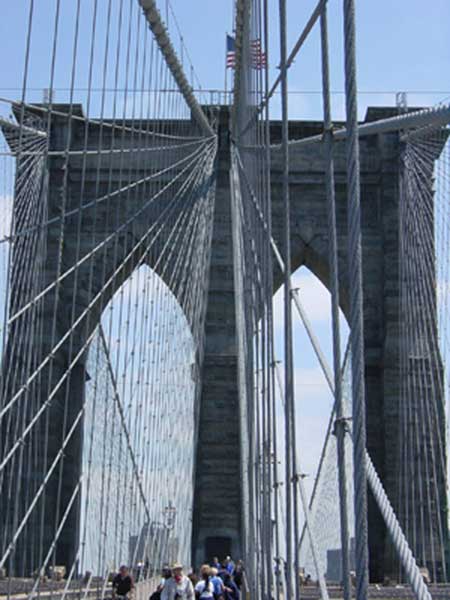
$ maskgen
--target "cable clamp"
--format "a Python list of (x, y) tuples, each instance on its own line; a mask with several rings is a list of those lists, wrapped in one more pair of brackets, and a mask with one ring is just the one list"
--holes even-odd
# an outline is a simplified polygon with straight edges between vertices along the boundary
[(291, 480), (292, 483), (297, 483), (302, 479), (304, 479), (308, 477), (308, 474), (304, 473), (298, 473), (294, 474)]
[(325, 125), (324, 128), (322, 136), (324, 137), (328, 134), (332, 136), (333, 137), (336, 129), (333, 123), (329, 123), (331, 124), (328, 126)]
[(349, 423), (352, 419), (352, 417), (341, 417), (335, 419), (332, 434), (336, 436), (337, 436), (338, 429), (342, 429), (344, 433), (350, 433), (351, 429), (350, 428)]

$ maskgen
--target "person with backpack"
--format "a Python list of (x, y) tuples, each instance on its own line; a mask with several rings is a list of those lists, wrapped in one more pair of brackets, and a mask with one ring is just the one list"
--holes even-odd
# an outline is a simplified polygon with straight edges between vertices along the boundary
[(195, 595), (198, 600), (214, 600), (214, 586), (211, 580), (211, 569), (208, 564), (204, 564), (200, 569), (200, 578), (199, 582), (195, 585)]

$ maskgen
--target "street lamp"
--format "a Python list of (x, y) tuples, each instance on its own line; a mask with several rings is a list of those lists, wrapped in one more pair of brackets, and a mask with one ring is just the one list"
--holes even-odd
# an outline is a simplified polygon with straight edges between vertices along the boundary
[(175, 527), (176, 509), (172, 504), (170, 500), (168, 504), (164, 509), (165, 525), (165, 526), (168, 530), (172, 530)]

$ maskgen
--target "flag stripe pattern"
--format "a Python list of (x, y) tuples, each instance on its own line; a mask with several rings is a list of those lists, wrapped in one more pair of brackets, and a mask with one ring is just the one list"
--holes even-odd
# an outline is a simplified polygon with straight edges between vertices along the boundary
[(226, 69), (230, 68), (234, 69), (236, 65), (235, 58), (236, 60), (235, 43), (235, 38), (229, 35), (227, 35), (226, 46), (227, 51), (226, 56)]
[[(258, 38), (250, 42), (251, 64), (252, 68), (259, 70), (263, 69), (267, 67), (267, 61), (266, 54), (262, 49), (261, 40)], [(227, 34), (226, 39), (226, 68), (236, 69), (236, 61), (235, 38)]]
[(266, 68), (267, 65), (266, 54), (262, 49), (261, 42), (261, 38), (256, 39), (251, 41), (251, 51), (252, 67), (258, 70)]

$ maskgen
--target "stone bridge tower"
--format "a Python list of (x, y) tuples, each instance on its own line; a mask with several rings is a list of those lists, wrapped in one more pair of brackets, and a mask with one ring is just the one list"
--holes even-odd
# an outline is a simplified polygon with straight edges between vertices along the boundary
[[(237, 352), (235, 328), (230, 186), (229, 181), (230, 156), (229, 111), (225, 108), (220, 112), (219, 149), (213, 242), (206, 330), (206, 348), (198, 446), (193, 546), (196, 565), (212, 555), (230, 553), (238, 557), (240, 548), (240, 501), (239, 486), (228, 486), (229, 478), (238, 481), (239, 467), (239, 439), (237, 385)], [(361, 137), (361, 189), (365, 367), (367, 418), (367, 447), (388, 495), (395, 508), (399, 492), (398, 469), (400, 369), (399, 260), (399, 193), (401, 149), (398, 133)], [(289, 183), (291, 207), (291, 259), (293, 272), (304, 264), (327, 288), (329, 280), (326, 201), (323, 158), (320, 145), (290, 147)], [(350, 283), (347, 278), (346, 169), (345, 144), (341, 142), (335, 146), (335, 172), (341, 308), (348, 318), (348, 291)], [(371, 581), (383, 581), (385, 576), (398, 577), (398, 567), (378, 508), (369, 493), (369, 541)], [(281, 151), (273, 150), (271, 156), (272, 229), (278, 248), (283, 249), (282, 163)], [(289, 125), (289, 139), (298, 139), (322, 133), (323, 123), (308, 121), (291, 121)], [(439, 466), (439, 488), (442, 523), (446, 523), (446, 474)], [(396, 109), (368, 109), (366, 122), (396, 115)], [(281, 142), (281, 122), (272, 121), (271, 126), (271, 143)], [(282, 285), (283, 277), (275, 262), (275, 289)], [(219, 440), (213, 431), (221, 431)], [(397, 514), (401, 523), (405, 515)]]
[[(206, 320), (206, 335), (196, 459), (192, 544), (193, 562), (197, 565), (213, 555), (241, 555), (241, 500), (237, 370), (238, 365), (234, 292), (232, 234), (231, 224), (229, 108), (223, 107), (219, 113), (219, 145), (215, 176), (216, 191), (212, 248)], [(398, 406), (400, 382), (399, 329), (399, 140), (397, 134), (385, 134), (361, 139), (362, 222), (365, 364), (367, 405), (368, 449), (394, 507), (398, 492), (397, 470), (398, 444)], [(304, 265), (328, 286), (327, 227), (323, 159), (319, 145), (293, 148), (290, 154), (290, 184), (292, 237), (292, 265), (294, 270)], [(346, 251), (346, 191), (345, 148), (342, 143), (336, 146), (335, 166), (341, 303), (344, 314), (348, 314)], [(386, 574), (393, 575), (395, 567), (385, 529), (373, 501), (369, 496), (369, 533), (371, 581), (381, 581)], [(65, 451), (64, 480), (60, 501), (67, 503), (79, 478), (81, 464), (82, 426)], [(271, 160), (272, 210), (273, 236), (281, 248), (282, 236), (281, 153), (274, 149)], [(72, 564), (78, 544), (79, 507), (74, 505), (61, 536), (55, 564)], [(70, 396), (69, 422), (78, 411), (84, 398), (85, 358), (83, 354), (61, 393)], [(61, 182), (63, 177), (61, 159), (53, 158), (48, 165), (49, 198), (48, 216), (59, 215)], [(94, 186), (94, 175), (87, 164), (86, 202), (107, 190), (108, 178), (115, 182), (124, 164), (108, 157), (113, 166), (104, 164), (99, 189)], [(129, 236), (143, 236), (147, 227), (157, 218), (157, 206), (144, 216), (137, 230), (125, 231), (119, 240), (114, 257), (107, 267), (110, 272), (121, 259)], [(69, 163), (69, 203), (80, 196), (82, 157), (73, 157)], [(322, 123), (300, 121), (289, 124), (291, 138), (299, 138), (321, 133)], [(49, 228), (47, 232), (45, 266), (48, 281), (54, 280), (55, 229)], [(60, 117), (53, 120), (51, 145), (62, 147), (68, 133), (67, 119)], [(81, 312), (90, 300), (86, 293), (90, 275), (82, 269), (78, 275), (77, 311)], [(72, 264), (78, 223), (73, 219), (73, 230), (66, 224), (64, 264)], [(45, 328), (41, 338), (31, 341), (32, 350), (43, 357), (48, 350), (49, 333)], [(52, 377), (58, 377), (67, 365), (67, 348), (62, 348), (55, 359)], [(74, 121), (72, 139), (83, 148), (84, 125), (81, 121)], [(68, 276), (60, 289), (61, 297), (69, 300), (73, 292), (73, 280)], [(56, 432), (63, 418), (55, 401), (50, 416)], [(370, 120), (392, 115), (392, 110), (370, 109), (366, 118)], [(59, 447), (59, 441), (50, 436), (46, 461), (51, 461)], [(445, 472), (439, 472), (440, 505), (445, 506)], [(281, 123), (271, 122), (272, 143), (280, 141)], [(95, 149), (98, 142), (98, 131), (91, 127), (88, 147)], [(58, 317), (58, 336), (67, 326), (67, 317), (62, 310)], [(6, 355), (3, 369), (11, 368), (20, 356)], [(86, 335), (99, 320), (101, 309), (84, 330)], [(81, 244), (89, 244), (92, 236), (83, 231)], [(275, 271), (275, 288), (282, 284), (281, 272)], [(105, 213), (105, 229), (100, 236), (108, 236), (108, 217)], [(129, 206), (121, 216), (124, 223), (133, 207)], [(51, 311), (53, 300), (50, 294), (45, 310)], [(81, 348), (84, 341), (82, 337), (72, 342)], [(185, 122), (186, 133), (192, 132), (192, 124)], [(55, 511), (56, 507), (49, 501), (47, 512)], [(85, 224), (89, 227), (89, 211), (85, 211)], [(95, 267), (92, 294), (96, 292)], [(60, 105), (57, 111), (64, 113), (68, 108)], [(129, 153), (122, 161), (130, 161), (134, 158)], [(23, 570), (23, 565), (17, 564), (17, 573)], [(131, 261), (127, 268), (130, 273), (134, 267)], [(49, 384), (44, 374), (43, 387)], [(125, 147), (133, 141), (125, 139)]]

